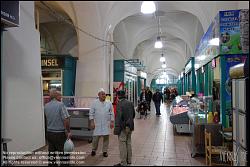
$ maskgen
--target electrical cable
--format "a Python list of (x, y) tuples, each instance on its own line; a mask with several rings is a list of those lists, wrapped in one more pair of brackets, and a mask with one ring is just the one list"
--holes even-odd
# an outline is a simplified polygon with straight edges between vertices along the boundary
[(97, 40), (104, 42), (110, 43), (111, 45), (115, 45), (114, 46), (117, 50), (118, 52), (125, 61), (127, 60), (127, 59), (118, 47), (116, 43), (117, 42), (105, 40), (95, 36), (96, 35), (92, 35), (92, 34), (87, 32), (83, 30), (79, 27), (75, 25), (70, 21), (59, 14), (48, 6), (47, 4), (42, 1), (40, 1), (41, 3), (42, 4), (52, 13), (55, 18), (56, 16), (56, 19), (61, 20), (74, 27), (74, 28), (79, 30), (85, 34)]
[(72, 22), (68, 21), (68, 19), (66, 19), (62, 16), (49, 7), (47, 4), (42, 1), (39, 1), (56, 17), (56, 18), (65, 22), (68, 24), (69, 24), (75, 28), (79, 30), (85, 34), (97, 40), (104, 41), (102, 42), (107, 42), (112, 44), (115, 42), (111, 41), (105, 40), (95, 36), (96, 35), (92, 35), (92, 34), (87, 32), (83, 30), (79, 27), (73, 24)]

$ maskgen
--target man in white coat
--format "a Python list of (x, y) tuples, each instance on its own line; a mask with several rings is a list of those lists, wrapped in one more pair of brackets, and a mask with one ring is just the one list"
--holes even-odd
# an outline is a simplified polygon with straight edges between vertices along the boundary
[(94, 129), (93, 135), (92, 146), (92, 150), (91, 155), (94, 156), (96, 155), (96, 150), (98, 149), (98, 145), (100, 137), (103, 137), (103, 149), (102, 147), (103, 155), (104, 157), (108, 157), (108, 153), (107, 153), (109, 142), (109, 137), (110, 131), (114, 126), (114, 114), (112, 108), (112, 103), (109, 101), (105, 101), (106, 97), (106, 93), (105, 93), (104, 89), (101, 88), (98, 92), (98, 96), (99, 98), (94, 101), (91, 106), (89, 114), (90, 124), (91, 122), (91, 128)]

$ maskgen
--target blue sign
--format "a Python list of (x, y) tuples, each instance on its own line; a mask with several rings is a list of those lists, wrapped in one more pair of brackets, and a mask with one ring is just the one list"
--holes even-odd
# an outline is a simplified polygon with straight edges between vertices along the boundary
[(227, 11), (220, 11), (219, 16), (220, 14), (220, 54), (238, 54), (242, 53), (240, 42), (240, 16), (240, 10), (231, 10)]

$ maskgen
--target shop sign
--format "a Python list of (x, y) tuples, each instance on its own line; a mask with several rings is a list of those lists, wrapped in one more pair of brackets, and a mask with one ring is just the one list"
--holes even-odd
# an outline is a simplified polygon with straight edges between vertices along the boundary
[(240, 21), (239, 16), (240, 14), (240, 10), (231, 10), (227, 11), (220, 11), (220, 54), (238, 54), (242, 53), (240, 41)]
[(192, 67), (191, 63), (191, 59), (187, 65), (186, 65), (185, 69), (185, 73), (189, 72), (190, 71)]
[[(197, 64), (199, 64), (203, 65), (209, 62), (210, 61), (219, 54), (219, 15), (216, 15), (215, 19), (213, 20), (208, 29), (206, 33), (205, 33), (200, 41), (200, 42), (196, 49), (195, 54), (196, 60), (195, 60)], [(203, 56), (206, 58), (204, 59), (198, 59), (196, 58)]]
[(20, 6), (19, 1), (1, 1), (1, 24), (4, 24), (4, 27), (18, 27), (19, 25), (20, 8)]
[(147, 73), (146, 73), (142, 71), (140, 71), (140, 75), (141, 77), (146, 79), (147, 77)]
[(64, 58), (56, 57), (43, 57), (42, 55), (41, 62), (41, 67), (44, 68), (63, 68), (64, 66)]
[(125, 71), (129, 72), (133, 74), (137, 74), (137, 70), (134, 66), (130, 66), (132, 65), (130, 64), (125, 61)]

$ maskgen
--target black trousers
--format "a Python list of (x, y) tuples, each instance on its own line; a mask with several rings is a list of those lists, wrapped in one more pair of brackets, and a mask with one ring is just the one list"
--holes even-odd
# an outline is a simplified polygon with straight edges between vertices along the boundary
[(148, 107), (149, 112), (151, 108), (150, 103), (151, 105), (151, 100), (149, 101), (147, 101)]
[(47, 132), (48, 148), (49, 154), (49, 158), (48, 160), (49, 166), (58, 166), (58, 162), (57, 164), (56, 159), (57, 154), (59, 154), (60, 160), (60, 166), (69, 165), (69, 155), (64, 154), (64, 144), (67, 138), (66, 139), (66, 134), (63, 132)]
[(156, 114), (156, 115), (160, 115), (160, 108), (161, 102), (155, 102)]

